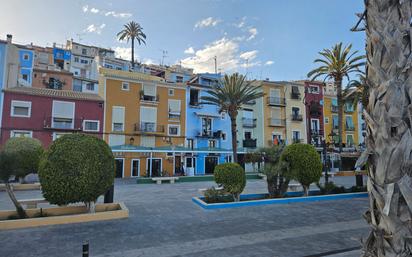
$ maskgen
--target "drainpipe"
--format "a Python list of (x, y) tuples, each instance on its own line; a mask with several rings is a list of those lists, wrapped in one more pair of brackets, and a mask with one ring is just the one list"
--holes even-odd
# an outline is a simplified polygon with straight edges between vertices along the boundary
[(153, 163), (152, 164), (153, 152), (153, 148), (151, 148), (150, 157), (149, 164), (150, 162), (150, 177), (152, 177)]

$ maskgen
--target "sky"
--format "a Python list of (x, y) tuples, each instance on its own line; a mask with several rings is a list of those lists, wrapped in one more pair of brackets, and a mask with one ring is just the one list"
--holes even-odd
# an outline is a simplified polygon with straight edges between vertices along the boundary
[(0, 24), (0, 39), (5, 39), (7, 34), (12, 34), (16, 43), (50, 46), (54, 43), (63, 44), (72, 38), (77, 42), (114, 49), (118, 57), (131, 59), (130, 43), (117, 41), (116, 35), (122, 28), (124, 24), (132, 20), (137, 22), (142, 26), (147, 37), (146, 45), (136, 46), (135, 55), (140, 62), (159, 64), (163, 61), (165, 65), (179, 64), (192, 68), (197, 72), (214, 72), (214, 59), (216, 55), (218, 71), (227, 73), (238, 72), (245, 74), (251, 79), (290, 80), (305, 79), (308, 71), (316, 67), (312, 61), (318, 57), (318, 52), (339, 42), (352, 43), (354, 49), (364, 53), (365, 39), (364, 32), (351, 32), (350, 29), (359, 19), (354, 15), (364, 10), (363, 0), (174, 0), (1, 0), (0, 16), (2, 20)]

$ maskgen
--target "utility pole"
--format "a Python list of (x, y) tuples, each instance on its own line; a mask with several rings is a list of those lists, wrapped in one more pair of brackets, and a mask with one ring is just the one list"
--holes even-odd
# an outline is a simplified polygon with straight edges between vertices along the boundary
[(217, 56), (214, 56), (214, 62), (215, 70), (215, 74), (217, 74)]
[(168, 53), (166, 50), (162, 50), (162, 57), (161, 66), (165, 65), (164, 64), (164, 60), (167, 56), (167, 52)]

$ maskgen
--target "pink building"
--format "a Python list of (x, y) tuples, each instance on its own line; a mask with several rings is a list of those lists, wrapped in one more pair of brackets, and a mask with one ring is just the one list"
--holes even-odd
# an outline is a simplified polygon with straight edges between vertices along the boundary
[(64, 134), (71, 133), (85, 133), (102, 137), (103, 129), (104, 101), (98, 95), (94, 94), (62, 90), (56, 90), (43, 88), (21, 87), (3, 89), (4, 95), (4, 104), (1, 133), (0, 138), (0, 143), (4, 144), (10, 137), (23, 136), (36, 138), (40, 140), (44, 147), (48, 147), (52, 141)]
[(324, 83), (316, 81), (304, 81), (305, 89), (305, 99), (306, 113), (307, 135), (308, 143), (317, 146), (321, 146), (321, 140), (324, 139), (324, 125), (323, 102), (323, 91)]

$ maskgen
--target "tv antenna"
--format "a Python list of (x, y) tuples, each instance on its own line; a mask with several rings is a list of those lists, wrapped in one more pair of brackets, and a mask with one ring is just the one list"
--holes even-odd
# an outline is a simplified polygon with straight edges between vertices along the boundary
[(168, 54), (167, 50), (163, 50), (162, 48), (162, 53), (161, 66), (165, 65), (164, 64), (164, 59), (169, 56), (166, 55)]

